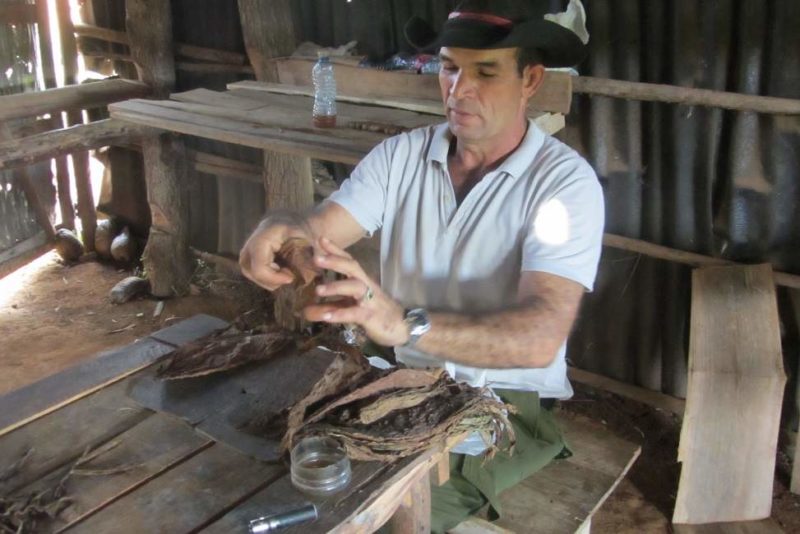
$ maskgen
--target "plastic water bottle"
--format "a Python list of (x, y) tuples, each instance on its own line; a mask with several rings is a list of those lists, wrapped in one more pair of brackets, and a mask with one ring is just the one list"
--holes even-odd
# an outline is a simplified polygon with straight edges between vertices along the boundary
[(328, 128), (336, 127), (336, 83), (332, 64), (329, 57), (320, 54), (319, 58), (313, 68), (312, 75), (315, 90), (315, 94), (313, 108), (313, 125), (317, 127)]

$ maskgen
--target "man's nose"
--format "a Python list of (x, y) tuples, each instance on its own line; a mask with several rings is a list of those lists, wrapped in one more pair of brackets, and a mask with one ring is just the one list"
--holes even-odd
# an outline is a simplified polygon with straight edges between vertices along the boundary
[(468, 76), (462, 71), (460, 71), (453, 76), (450, 89), (450, 95), (454, 98), (459, 99), (468, 94), (472, 88), (472, 84)]

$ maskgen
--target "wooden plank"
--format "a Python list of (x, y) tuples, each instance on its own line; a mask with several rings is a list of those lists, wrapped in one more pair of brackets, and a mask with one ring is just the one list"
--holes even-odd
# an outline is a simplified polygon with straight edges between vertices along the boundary
[(127, 143), (134, 139), (153, 134), (153, 130), (137, 124), (110, 119), (100, 121), (10, 140), (0, 143), (0, 169), (5, 169), (26, 166), (36, 162), (82, 150), (92, 149), (122, 143)]
[(102, 353), (94, 359), (77, 365), (50, 377), (0, 397), (0, 403), (5, 409), (0, 415), (0, 436), (5, 434), (136, 373), (158, 361), (174, 347), (201, 337), (226, 326), (226, 322), (206, 314), (200, 314), (151, 334), (150, 339), (139, 341), (126, 347)]
[[(184, 111), (156, 107), (137, 101), (127, 101), (109, 106), (113, 118), (138, 125), (151, 127), (256, 148), (273, 150), (337, 162), (355, 164), (359, 162), (377, 142), (369, 143), (365, 146), (354, 146), (352, 142), (334, 143), (335, 139), (323, 135), (305, 134), (301, 132), (287, 132), (283, 129), (254, 125), (247, 125), (237, 121), (216, 117), (207, 117)], [(0, 146), (0, 157), (2, 154), (2, 146)], [(379, 133), (374, 135), (380, 140)]]
[(649, 101), (675, 103), (690, 106), (696, 105), (743, 111), (749, 111), (761, 113), (795, 115), (800, 114), (800, 99), (780, 98), (675, 86), (669, 85), (645, 83), (580, 76), (573, 81), (573, 91), (577, 93), (618, 98)]
[[(656, 258), (694, 266), (719, 265), (745, 265), (732, 261), (675, 249), (631, 238), (606, 233), (603, 237), (603, 246), (639, 253)], [(773, 272), (774, 282), (778, 285), (800, 289), (800, 275), (778, 272)]]
[[(558, 533), (574, 533), (587, 523), (625, 475), (642, 450), (639, 446), (615, 436), (603, 426), (583, 417), (564, 416), (559, 419), (567, 441), (574, 444), (574, 455), (568, 459), (555, 461), (519, 484), (501, 494), (504, 517), (494, 524), (515, 532)], [(531, 518), (535, 518), (535, 523), (531, 525)]]
[(569, 367), (567, 373), (571, 381), (596, 389), (612, 393), (647, 405), (662, 411), (682, 417), (685, 409), (685, 400), (658, 392), (639, 387), (580, 369), (573, 367)]
[[(346, 490), (328, 497), (315, 499), (319, 512), (319, 518), (313, 525), (313, 532), (346, 533), (373, 532), (387, 521), (400, 503), (410, 487), (420, 480), (427, 480), (427, 472), (440, 459), (442, 448), (436, 448), (417, 456), (401, 460), (391, 465), (385, 465), (375, 462), (354, 462), (351, 483)], [(250, 497), (202, 532), (209, 534), (219, 534), (233, 532), (246, 532), (247, 521), (270, 512), (279, 507), (288, 507), (305, 502), (309, 499), (293, 487), (288, 475)], [(309, 531), (308, 524), (286, 529), (286, 534), (301, 534)]]
[[(408, 98), (373, 96), (361, 96), (342, 93), (337, 87), (336, 101), (372, 105), (401, 109), (440, 116), (445, 116), (441, 100), (437, 99)], [(314, 86), (304, 85), (292, 85), (281, 83), (268, 83), (249, 80), (228, 83), (227, 88), (234, 92), (241, 90), (250, 91), (261, 91), (271, 93), (314, 97)]]
[[(419, 98), (429, 101), (442, 101), (437, 75), (422, 75), (362, 68), (337, 63), (334, 68), (338, 91), (351, 96), (374, 96), (408, 98)], [(548, 71), (542, 86), (529, 103), (529, 108), (533, 110), (567, 114), (570, 108), (572, 95), (572, 77), (566, 73)], [(283, 84), (312, 86), (311, 72), (314, 63), (314, 59), (298, 58), (282, 58), (274, 61), (278, 71), (278, 81)]]
[(127, 384), (123, 381), (98, 391), (77, 402), (66, 405), (46, 417), (42, 417), (0, 437), (0, 459), (5, 467), (20, 459), (28, 450), (32, 450), (21, 471), (0, 484), (0, 494), (5, 494), (27, 485), (54, 470), (77, 459), (87, 448), (94, 448), (106, 442), (153, 414), (148, 410), (144, 410), (126, 396), (125, 391)]
[(515, 534), (509, 530), (496, 525), (478, 517), (471, 517), (450, 530), (449, 529), (448, 534)]
[[(221, 93), (204, 89), (197, 89), (192, 91), (171, 95), (173, 101), (224, 108), (227, 116), (271, 126), (278, 125), (297, 130), (306, 130), (340, 136), (363, 132), (353, 131), (348, 125), (353, 122), (370, 122), (412, 129), (442, 122), (439, 117), (410, 111), (361, 105), (343, 104), (337, 106), (337, 127), (333, 129), (327, 128), (314, 128), (311, 122), (312, 99), (308, 97), (276, 94), (243, 90), (235, 92)], [(214, 113), (213, 109), (196, 108), (201, 112)], [(307, 118), (307, 122), (302, 119)]]
[(237, 504), (285, 473), (283, 465), (270, 465), (255, 461), (221, 445), (213, 445), (106, 507), (69, 530), (76, 533), (119, 532), (139, 533), (144, 532), (187, 532), (199, 529), (223, 515)]
[(715, 523), (700, 525), (673, 525), (673, 532), (676, 534), (781, 534), (785, 531), (772, 519), (763, 519), (765, 520), (737, 522)]
[[(73, 502), (59, 515), (58, 520), (47, 526), (55, 530), (61, 530), (86, 519), (194, 455), (211, 446), (212, 442), (197, 435), (189, 426), (167, 417), (155, 414), (116, 437), (110, 442), (101, 447), (98, 451), (106, 450), (82, 468), (92, 470), (111, 470), (109, 474), (82, 476), (74, 473), (69, 480), (67, 495)], [(54, 487), (72, 466), (68, 465), (54, 471), (18, 492), (23, 495)], [(117, 473), (112, 470), (125, 467), (130, 468)]]
[[(793, 451), (789, 454), (793, 459), (790, 486), (790, 491), (796, 494), (800, 494), (800, 441), (795, 433), (794, 447)], [(800, 324), (800, 291), (792, 290), (788, 290), (788, 299), (790, 307), (793, 313), (790, 313), (788, 321), (794, 320), (796, 324)], [(796, 384), (794, 396), (795, 409), (800, 409), (800, 387)]]
[(195, 170), (205, 173), (224, 178), (233, 178), (263, 185), (262, 175), (263, 171), (261, 167), (253, 164), (190, 149), (187, 152), (187, 156), (194, 164)]
[(172, 351), (174, 347), (152, 339), (144, 339), (123, 348), (112, 350), (34, 383), (0, 396), (0, 405), (3, 409), (0, 413), (0, 437), (28, 423), (124, 378), (150, 365)]
[(785, 378), (783, 367), (778, 310), (770, 265), (745, 267), (706, 267), (695, 270), (693, 276), (688, 385), (686, 411), (682, 428), (678, 459), (683, 463), (673, 522), (694, 524), (762, 519), (770, 516), (776, 451)]

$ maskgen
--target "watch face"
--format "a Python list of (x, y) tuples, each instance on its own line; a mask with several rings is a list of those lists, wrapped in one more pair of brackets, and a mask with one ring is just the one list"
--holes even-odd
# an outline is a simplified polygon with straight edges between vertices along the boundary
[(407, 312), (405, 320), (409, 326), (409, 333), (414, 341), (419, 337), (427, 332), (431, 327), (429, 318), (427, 312), (423, 309), (414, 309)]

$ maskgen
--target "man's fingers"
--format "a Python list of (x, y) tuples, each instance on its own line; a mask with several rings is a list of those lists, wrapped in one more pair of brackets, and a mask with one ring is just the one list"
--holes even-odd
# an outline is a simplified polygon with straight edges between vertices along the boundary
[(332, 303), (307, 306), (304, 310), (304, 316), (309, 321), (317, 322), (340, 323), (350, 323), (363, 324), (366, 318), (366, 311), (364, 308), (355, 306), (347, 306), (343, 307)]
[(343, 249), (339, 247), (329, 239), (325, 237), (321, 237), (319, 240), (320, 247), (325, 253), (340, 256), (347, 258), (352, 259), (351, 255)]
[(317, 255), (314, 260), (316, 265), (321, 268), (331, 270), (344, 275), (349, 278), (364, 279), (365, 275), (358, 262), (350, 258), (330, 254), (326, 255)]
[(329, 297), (335, 297), (339, 296), (350, 297), (357, 301), (361, 300), (368, 290), (367, 286), (363, 281), (351, 278), (350, 279), (340, 280), (326, 283), (326, 284), (317, 286), (316, 290), (318, 295)]

